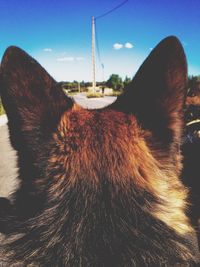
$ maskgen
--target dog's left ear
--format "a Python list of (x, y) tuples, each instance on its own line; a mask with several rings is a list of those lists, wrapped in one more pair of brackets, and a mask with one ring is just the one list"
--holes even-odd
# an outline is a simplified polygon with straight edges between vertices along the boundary
[(2, 101), (8, 117), (8, 124), (10, 132), (10, 138), (13, 146), (18, 150), (27, 146), (32, 150), (40, 145), (40, 140), (46, 140), (56, 126), (62, 113), (72, 105), (72, 100), (66, 96), (59, 85), (44, 69), (40, 64), (22, 50), (16, 47), (9, 47), (6, 51), (3, 57), (0, 69), (0, 92), (2, 99)]
[(168, 37), (159, 43), (142, 65), (125, 93), (121, 95), (113, 105), (113, 107), (124, 112), (135, 114), (142, 128), (149, 129), (153, 134), (156, 139), (168, 144), (174, 141), (180, 142), (180, 138), (182, 133), (183, 119), (183, 108), (185, 100), (187, 84), (187, 67), (185, 55), (182, 46), (176, 37)]

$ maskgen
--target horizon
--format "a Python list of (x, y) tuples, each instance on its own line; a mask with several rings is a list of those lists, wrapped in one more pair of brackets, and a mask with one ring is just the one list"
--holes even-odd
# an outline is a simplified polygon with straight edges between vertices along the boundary
[[(41, 1), (21, 0), (19, 6), (19, 1), (15, 0), (2, 0), (0, 3), (0, 60), (6, 48), (11, 45), (15, 45), (23, 49), (34, 58), (58, 81), (85, 81), (90, 82), (92, 78), (91, 26), (92, 16), (98, 17), (112, 9), (124, 1), (119, 0), (107, 1), (106, 0), (98, 1), (87, 0), (85, 1), (76, 0), (72, 2), (61, 0), (57, 2), (53, 0), (49, 3), (47, 0)], [(147, 0), (139, 1), (130, 0), (113, 12), (103, 17), (96, 20), (96, 24), (98, 45), (96, 48), (96, 71), (97, 81), (107, 80), (111, 74), (115, 73), (119, 75), (124, 79), (127, 76), (132, 78), (140, 66), (151, 51), (162, 39), (168, 36), (173, 35), (177, 36), (183, 45), (186, 54), (188, 65), (189, 75), (200, 75), (200, 61), (199, 54), (200, 35), (199, 31), (200, 19), (200, 1), (194, 0), (185, 0), (183, 4), (181, 0), (171, 3), (166, 0), (161, 1), (155, 0), (150, 3)], [(100, 52), (100, 62), (99, 59), (98, 46)]]

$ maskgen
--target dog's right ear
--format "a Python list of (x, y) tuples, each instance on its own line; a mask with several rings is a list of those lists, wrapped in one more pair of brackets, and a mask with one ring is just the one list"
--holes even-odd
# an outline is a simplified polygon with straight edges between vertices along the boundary
[(186, 59), (182, 45), (176, 37), (171, 36), (164, 39), (155, 47), (139, 69), (127, 90), (117, 100), (111, 107), (124, 112), (130, 113), (135, 115), (142, 129), (148, 129), (158, 142), (170, 147), (172, 143), (179, 147), (181, 140), (183, 124), (183, 111), (187, 87), (187, 64)]
[(22, 50), (16, 47), (9, 47), (6, 51), (3, 57), (0, 70), (0, 92), (3, 104), (8, 117), (8, 123), (12, 145), (18, 150), (20, 145), (25, 145), (26, 144), (31, 148), (34, 141), (37, 147), (41, 138), (45, 140), (56, 126), (60, 117), (64, 111), (72, 106), (72, 100), (66, 96), (56, 81), (32, 58)]

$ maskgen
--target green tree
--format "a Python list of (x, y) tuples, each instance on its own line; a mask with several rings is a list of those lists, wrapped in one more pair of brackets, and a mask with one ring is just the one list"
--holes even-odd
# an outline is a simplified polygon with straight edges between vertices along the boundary
[(126, 90), (130, 84), (132, 80), (131, 79), (130, 77), (126, 76), (123, 83), (124, 85), (124, 90)]
[(200, 93), (200, 75), (198, 76), (189, 76), (188, 79), (188, 90), (187, 94), (188, 96), (192, 96), (199, 95)]
[(122, 78), (117, 74), (114, 74), (110, 75), (110, 76), (106, 83), (107, 86), (114, 89), (114, 90), (118, 90), (123, 89), (124, 85), (123, 84)]

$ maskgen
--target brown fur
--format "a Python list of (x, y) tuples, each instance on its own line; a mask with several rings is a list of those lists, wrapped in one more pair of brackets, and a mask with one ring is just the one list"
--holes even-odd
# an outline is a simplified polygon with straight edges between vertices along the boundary
[[(180, 151), (183, 121), (183, 109), (187, 80), (187, 68), (183, 50), (177, 38), (170, 37), (160, 43), (143, 64), (131, 83), (130, 88), (111, 105), (101, 110), (85, 110), (66, 96), (51, 77), (34, 61), (23, 52), (15, 48), (9, 48), (4, 57), (1, 69), (1, 92), (4, 105), (8, 115), (11, 140), (19, 155), (20, 177), (22, 181), (21, 189), (16, 193), (13, 211), (5, 220), (7, 228), (3, 231), (9, 234), (2, 248), (4, 252), (3, 256), (9, 262), (15, 260), (26, 265), (31, 264), (35, 266), (93, 266), (97, 267), (124, 266), (172, 267), (177, 266), (195, 266), (196, 245), (190, 237), (195, 233), (186, 215), (187, 201), (187, 190), (179, 180), (182, 167)], [(23, 80), (17, 79), (18, 75), (25, 78)]]
[[(72, 170), (69, 182), (73, 184), (77, 178), (79, 173), (83, 172), (97, 187), (99, 183), (99, 174), (103, 170), (112, 183), (121, 184), (125, 190), (130, 183), (125, 179), (131, 179), (135, 186), (149, 192), (162, 200), (162, 204), (150, 209), (153, 215), (160, 219), (182, 235), (192, 230), (184, 213), (186, 206), (187, 191), (183, 186), (178, 178), (181, 168), (180, 159), (177, 159), (178, 168), (174, 163), (165, 158), (160, 162), (155, 159), (145, 141), (146, 132), (141, 129), (133, 115), (126, 115), (121, 112), (113, 111), (108, 108), (100, 112), (88, 111), (75, 104), (71, 110), (64, 113), (58, 126), (58, 131), (54, 134), (54, 138), (59, 147), (59, 153), (50, 158), (50, 162), (56, 167), (58, 162), (63, 165), (65, 170)], [(53, 191), (57, 189), (57, 184), (62, 183), (62, 175), (55, 178)]]

